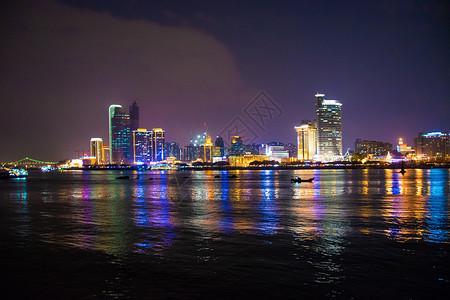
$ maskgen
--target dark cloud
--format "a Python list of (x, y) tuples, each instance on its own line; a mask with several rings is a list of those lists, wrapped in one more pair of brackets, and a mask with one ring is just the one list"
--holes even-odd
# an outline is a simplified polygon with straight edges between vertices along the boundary
[(1, 148), (1, 160), (15, 159), (26, 155), (43, 159), (58, 159), (68, 157), (77, 149), (87, 149), (90, 137), (97, 136), (107, 140), (107, 109), (110, 104), (121, 104), (127, 107), (136, 98), (141, 109), (141, 125), (148, 128), (157, 127), (166, 128), (168, 139), (186, 142), (189, 138), (191, 130), (202, 129), (204, 120), (214, 124), (218, 130), (228, 122), (252, 93), (244, 87), (229, 49), (212, 36), (188, 27), (162, 26), (154, 22), (142, 20), (128, 20), (115, 17), (107, 13), (75, 8), (49, 1), (34, 1), (11, 6), (5, 23), (7, 27), (0, 58), (2, 73), (0, 80), (2, 103), (0, 123), (2, 130), (0, 143), (9, 146)]

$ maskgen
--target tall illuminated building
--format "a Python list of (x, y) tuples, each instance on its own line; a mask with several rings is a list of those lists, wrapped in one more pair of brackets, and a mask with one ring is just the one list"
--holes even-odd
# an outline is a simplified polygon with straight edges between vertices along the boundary
[(207, 135), (205, 144), (201, 147), (203, 147), (203, 161), (206, 162), (213, 162), (213, 154), (214, 146), (211, 140), (211, 137)]
[(225, 154), (224, 148), (225, 148), (223, 139), (221, 138), (223, 137), (217, 136), (215, 142), (214, 146), (219, 148), (220, 150), (220, 155), (216, 155), (218, 156), (222, 156), (222, 158)]
[(95, 162), (98, 166), (98, 164), (103, 164), (105, 161), (104, 157), (104, 153), (103, 140), (100, 138), (91, 138), (90, 143), (90, 155), (91, 157), (95, 157)]
[(164, 138), (165, 133), (163, 129), (161, 128), (154, 128), (152, 131), (151, 145), (152, 149), (152, 160), (155, 162), (161, 161), (165, 159), (164, 154), (165, 136)]
[(152, 155), (151, 142), (152, 132), (145, 129), (139, 128), (132, 132), (132, 136), (133, 160), (135, 164), (144, 163), (148, 163), (152, 161)]
[(104, 163), (109, 164), (111, 160), (110, 159), (110, 149), (109, 145), (103, 145), (104, 161)]
[(131, 158), (131, 148), (130, 117), (120, 105), (111, 105), (109, 109), (109, 127), (110, 149), (111, 154), (110, 157), (111, 163), (119, 164), (124, 163), (128, 163)]
[(231, 140), (230, 155), (231, 156), (239, 156), (244, 154), (245, 150), (242, 137), (238, 136), (232, 136)]
[(320, 160), (332, 160), (342, 156), (342, 137), (341, 114), (341, 108), (342, 104), (336, 100), (324, 100), (325, 94), (316, 94), (316, 111), (317, 133), (317, 153)]
[(129, 107), (130, 124), (130, 128), (131, 132), (138, 130), (139, 126), (139, 107), (136, 102), (135, 100)]
[(310, 123), (300, 125), (295, 127), (297, 134), (297, 158), (300, 160), (312, 160), (316, 152), (316, 128)]

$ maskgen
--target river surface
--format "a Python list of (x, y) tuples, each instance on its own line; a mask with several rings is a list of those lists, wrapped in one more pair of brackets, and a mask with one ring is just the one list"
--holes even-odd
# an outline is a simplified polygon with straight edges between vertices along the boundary
[[(447, 298), (450, 286), (449, 249), (449, 211), (450, 173), (448, 169), (410, 170), (403, 176), (395, 170), (285, 170), (195, 171), (73, 171), (49, 173), (31, 172), (27, 179), (0, 180), (0, 269), (2, 294), (7, 298), (100, 299), (123, 298), (137, 299), (236, 298), (296, 298), (413, 299)], [(290, 179), (297, 176), (316, 179), (311, 183), (291, 183)], [(122, 175), (130, 175), (130, 180), (115, 179)]]

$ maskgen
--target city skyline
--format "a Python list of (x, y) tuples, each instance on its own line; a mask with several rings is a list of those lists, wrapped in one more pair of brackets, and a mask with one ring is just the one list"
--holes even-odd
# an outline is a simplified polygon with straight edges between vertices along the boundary
[[(357, 3), (320, 1), (278, 4), (274, 2), (210, 2), (204, 5), (139, 1), (118, 1), (113, 5), (107, 1), (61, 1), (2, 2), (2, 50), (0, 62), (4, 71), (0, 78), (3, 108), (0, 117), (2, 132), (0, 142), (8, 147), (0, 149), (0, 161), (10, 161), (27, 156), (48, 160), (71, 158), (80, 150), (88, 151), (87, 138), (102, 137), (104, 142), (108, 141), (107, 115), (98, 113), (113, 103), (131, 104), (135, 99), (140, 105), (141, 128), (162, 127), (167, 133), (166, 140), (186, 145), (191, 137), (201, 131), (205, 121), (214, 136), (219, 134), (239, 116), (255, 133), (255, 142), (281, 141), (296, 143), (295, 127), (304, 119), (314, 119), (315, 110), (310, 97), (316, 93), (324, 93), (344, 104), (342, 123), (343, 151), (353, 147), (355, 139), (384, 141), (394, 144), (400, 136), (410, 145), (418, 132), (448, 131), (450, 127), (449, 75), (449, 5), (444, 1), (417, 3), (413, 1)], [(262, 126), (245, 117), (245, 109), (261, 89), (266, 91), (281, 110), (279, 115)]]

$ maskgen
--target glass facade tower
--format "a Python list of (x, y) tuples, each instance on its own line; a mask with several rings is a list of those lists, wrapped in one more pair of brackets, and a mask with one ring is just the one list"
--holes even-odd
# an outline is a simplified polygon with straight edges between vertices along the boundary
[(130, 119), (129, 115), (125, 111), (120, 105), (111, 105), (109, 109), (109, 126), (110, 148), (111, 155), (110, 156), (111, 163), (119, 164), (124, 163), (128, 163), (131, 158), (130, 152), (131, 148)]
[(317, 153), (319, 157), (319, 160), (326, 161), (330, 161), (342, 156), (342, 137), (341, 114), (341, 108), (342, 104), (336, 100), (324, 100), (325, 94), (316, 94), (316, 113), (317, 135)]

